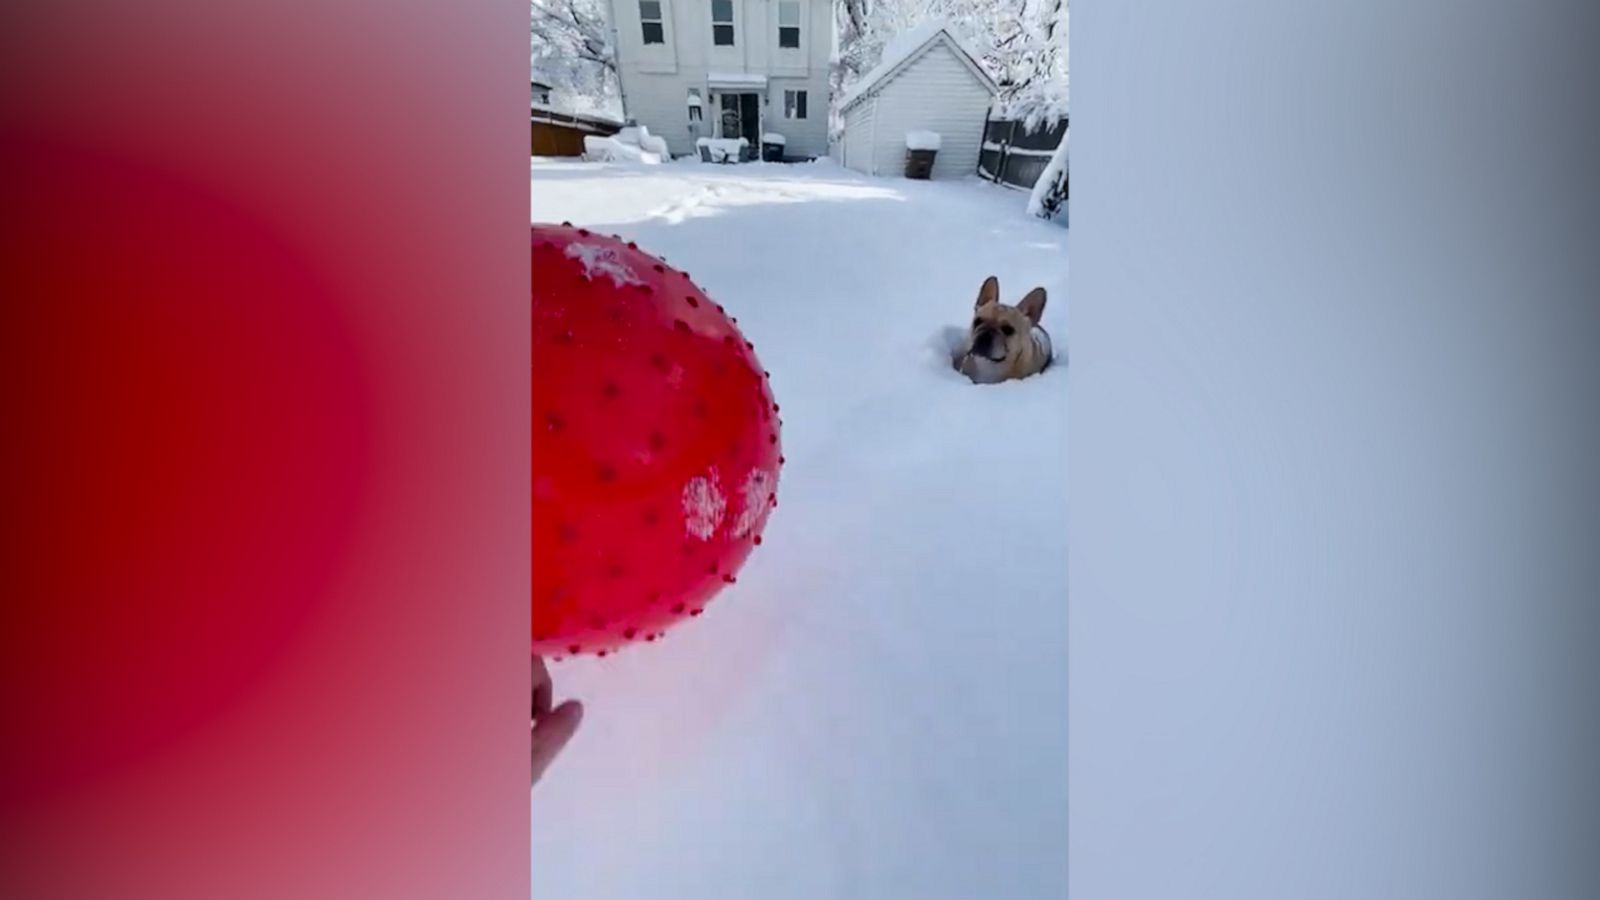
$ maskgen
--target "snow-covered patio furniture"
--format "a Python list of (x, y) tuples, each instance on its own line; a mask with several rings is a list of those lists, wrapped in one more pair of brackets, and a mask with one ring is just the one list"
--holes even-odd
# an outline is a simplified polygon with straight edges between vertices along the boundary
[(646, 126), (634, 124), (627, 124), (616, 133), (613, 137), (621, 143), (637, 147), (644, 152), (652, 153), (663, 159), (670, 159), (670, 151), (664, 139), (651, 133)]
[(702, 162), (711, 163), (728, 163), (749, 161), (752, 157), (752, 151), (747, 140), (742, 137), (736, 139), (702, 137), (697, 140), (696, 144)]

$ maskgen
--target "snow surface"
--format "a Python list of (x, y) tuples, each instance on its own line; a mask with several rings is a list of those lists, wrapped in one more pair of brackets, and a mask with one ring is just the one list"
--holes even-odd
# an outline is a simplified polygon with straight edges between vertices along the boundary
[(941, 138), (939, 134), (931, 131), (911, 131), (906, 134), (906, 147), (911, 150), (925, 150), (938, 151), (941, 146)]
[(767, 132), (762, 135), (761, 141), (767, 144), (786, 145), (786, 139), (784, 135), (774, 132)]
[[(706, 167), (680, 161), (647, 168), (536, 159), (531, 168), (532, 219), (571, 222), (628, 239), (684, 270), (735, 317), (769, 370), (784, 422), (780, 505), (738, 583), (660, 642), (552, 665), (558, 694), (586, 701), (585, 725), (532, 794), (532, 890), (540, 900), (662, 897), (915, 900), (1058, 898), (1067, 892), (1067, 589), (1067, 231), (1026, 215), (1015, 194), (978, 181), (922, 182), (864, 177), (826, 161), (788, 166)], [(1056, 340), (1057, 366), (1029, 380), (979, 388), (952, 371), (949, 355), (988, 274), (996, 274), (1008, 303), (1040, 284), (1050, 293), (1044, 323)]]
[(915, 55), (937, 35), (943, 33), (959, 51), (965, 53), (982, 72), (980, 61), (982, 57), (972, 46), (961, 38), (958, 33), (945, 19), (935, 19), (900, 33), (885, 44), (878, 65), (863, 75), (846, 91), (837, 104), (837, 109), (843, 111), (858, 98), (870, 90), (898, 66)]

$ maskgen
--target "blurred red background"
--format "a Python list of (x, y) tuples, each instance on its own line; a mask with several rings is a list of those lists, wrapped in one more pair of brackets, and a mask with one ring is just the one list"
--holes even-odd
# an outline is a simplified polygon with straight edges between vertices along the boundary
[(524, 255), (523, 11), (509, 3), (450, 10), (418, 4), (292, 2), (267, 6), (67, 3), (6, 5), (0, 167), (9, 185), (0, 212), (0, 394), (4, 399), (5, 618), (0, 673), (7, 723), (0, 765), (0, 895), (19, 898), (528, 896), (524, 634), (528, 631), (528, 315)]

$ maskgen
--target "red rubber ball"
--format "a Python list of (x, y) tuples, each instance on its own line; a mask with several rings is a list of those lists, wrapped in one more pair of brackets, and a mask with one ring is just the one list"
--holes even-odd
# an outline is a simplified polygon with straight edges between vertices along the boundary
[(655, 640), (671, 625), (699, 613), (734, 578), (760, 539), (776, 499), (781, 454), (778, 409), (754, 349), (729, 317), (681, 271), (619, 239), (568, 226), (532, 226), (532, 647), (537, 655), (605, 654), (629, 642)]

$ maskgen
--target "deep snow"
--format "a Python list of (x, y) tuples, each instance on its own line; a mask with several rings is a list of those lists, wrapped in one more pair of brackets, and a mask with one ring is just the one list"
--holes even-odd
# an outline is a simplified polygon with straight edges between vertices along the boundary
[[(982, 183), (870, 179), (831, 165), (621, 165), (535, 160), (530, 174), (533, 220), (567, 221), (622, 236), (685, 270), (735, 316), (769, 371), (784, 418), (781, 504), (738, 583), (659, 643), (553, 665), (558, 694), (587, 702), (585, 726), (533, 794), (533, 888), (540, 900), (710, 898), (918, 900), (1061, 897), (1066, 891), (1066, 536), (1067, 230), (1027, 216), (1019, 194)], [(979, 284), (997, 274), (1007, 303), (1039, 284), (1050, 292), (1044, 323), (1054, 334), (1058, 364), (1032, 380), (989, 387), (972, 386), (950, 368), (947, 341), (968, 321)]]

